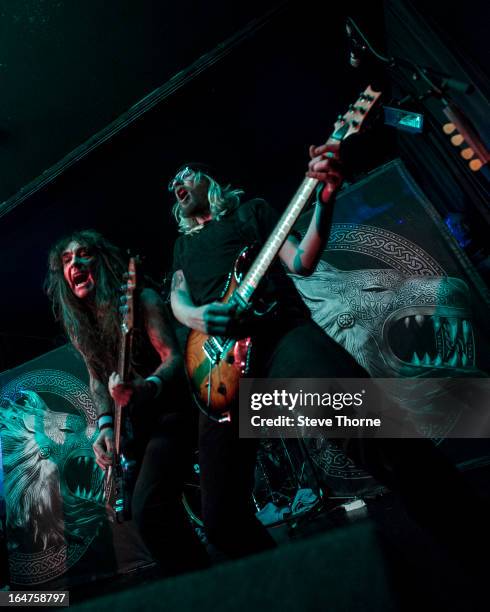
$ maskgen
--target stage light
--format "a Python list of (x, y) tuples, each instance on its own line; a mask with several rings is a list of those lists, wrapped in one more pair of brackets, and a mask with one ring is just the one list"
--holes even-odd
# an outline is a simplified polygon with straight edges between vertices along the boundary
[(460, 147), (460, 155), (464, 160), (468, 161), (468, 165), (471, 171), (477, 172), (490, 161), (490, 154), (481, 139), (476, 129), (459, 108), (452, 104), (448, 104), (443, 111), (449, 121), (442, 126), (443, 132), (450, 137), (451, 144), (456, 147)]
[(483, 164), (481, 160), (477, 158), (474, 158), (476, 159), (472, 159), (469, 163), (469, 166), (472, 171), (475, 172), (479, 171), (482, 168)]

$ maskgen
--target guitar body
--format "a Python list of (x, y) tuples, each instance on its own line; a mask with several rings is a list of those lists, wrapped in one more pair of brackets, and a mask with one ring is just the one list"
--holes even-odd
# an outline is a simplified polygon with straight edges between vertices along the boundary
[(119, 524), (132, 519), (131, 504), (132, 494), (136, 482), (137, 468), (133, 446), (134, 438), (130, 418), (127, 416), (121, 418), (121, 427), (119, 449), (114, 455), (112, 470), (112, 487), (111, 496), (116, 519)]
[[(240, 378), (248, 373), (252, 343), (251, 338), (235, 339), (211, 336), (200, 331), (192, 330), (188, 336), (185, 353), (185, 363), (195, 400), (201, 410), (217, 421), (224, 421), (229, 420), (229, 408), (238, 396)], [(249, 259), (249, 248), (242, 251), (236, 261), (223, 295), (221, 302), (226, 303), (233, 299), (243, 273)]]

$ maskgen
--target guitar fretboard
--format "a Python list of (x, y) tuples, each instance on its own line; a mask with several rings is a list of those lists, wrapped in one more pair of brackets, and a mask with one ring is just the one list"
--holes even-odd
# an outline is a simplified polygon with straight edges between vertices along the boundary
[[(246, 308), (250, 301), (261, 280), (268, 270), (288, 236), (294, 224), (307, 203), (312, 193), (319, 181), (308, 177), (304, 179), (278, 223), (272, 234), (262, 248), (257, 258), (237, 289), (235, 295), (239, 298), (237, 302)], [(369, 85), (361, 94), (354, 105), (350, 105), (348, 111), (337, 119), (334, 131), (327, 141), (331, 152), (338, 149), (342, 141), (359, 132), (371, 110), (381, 96), (381, 92), (376, 92)]]
[(305, 178), (289, 204), (271, 235), (262, 248), (253, 264), (244, 278), (236, 291), (242, 301), (248, 304), (253, 294), (261, 280), (267, 272), (279, 251), (286, 240), (294, 224), (309, 200), (314, 190), (318, 184), (318, 179)]

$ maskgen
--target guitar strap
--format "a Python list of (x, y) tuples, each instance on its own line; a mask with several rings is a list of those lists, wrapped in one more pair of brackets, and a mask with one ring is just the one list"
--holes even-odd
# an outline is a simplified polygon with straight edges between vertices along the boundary
[(253, 224), (254, 229), (252, 237), (245, 229), (250, 226), (249, 222), (250, 218), (250, 208), (244, 203), (237, 208), (235, 216), (235, 229), (237, 234), (242, 238), (244, 243), (243, 246), (249, 245), (255, 241), (260, 239), (255, 230), (255, 225)]
[(243, 239), (243, 246), (256, 247), (261, 247), (267, 240), (269, 232), (268, 228), (259, 226), (259, 220), (254, 217), (254, 211), (261, 206), (268, 206), (266, 200), (259, 198), (254, 198), (240, 205), (236, 211), (235, 218), (235, 227), (236, 233)]
[[(244, 245), (251, 246), (254, 242), (262, 245), (265, 241), (264, 235), (261, 235), (258, 228), (257, 223), (251, 223), (251, 209), (248, 205), (249, 202), (253, 202), (255, 200), (250, 200), (242, 204), (237, 208), (235, 216), (235, 232), (243, 239)], [(293, 228), (290, 234), (296, 236), (300, 241), (302, 237), (300, 233)], [(266, 201), (259, 198), (258, 202), (264, 202)]]

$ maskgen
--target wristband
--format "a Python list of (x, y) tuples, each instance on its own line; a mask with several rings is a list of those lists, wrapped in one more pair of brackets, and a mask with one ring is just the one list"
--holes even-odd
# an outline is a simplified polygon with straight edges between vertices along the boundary
[(112, 414), (108, 413), (104, 413), (98, 417), (98, 425), (99, 431), (106, 427), (112, 427), (113, 422), (113, 418)]
[(148, 376), (145, 380), (148, 382), (153, 383), (156, 389), (155, 396), (153, 397), (157, 398), (160, 394), (162, 389), (163, 384), (161, 378), (155, 375), (150, 375), (152, 376)]
[(107, 428), (111, 428), (112, 430), (113, 424), (111, 423), (106, 423), (99, 427), (99, 431), (101, 431)]

